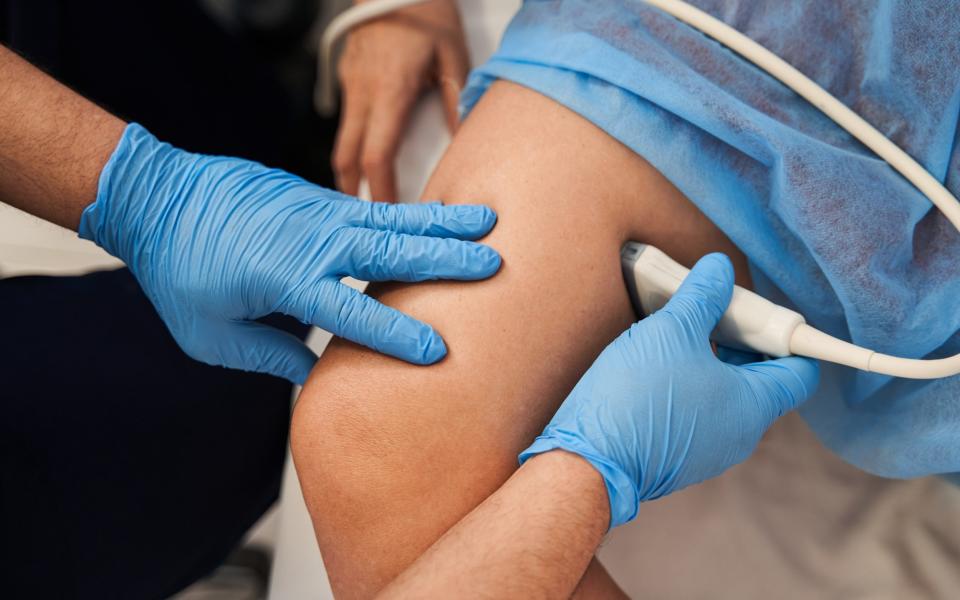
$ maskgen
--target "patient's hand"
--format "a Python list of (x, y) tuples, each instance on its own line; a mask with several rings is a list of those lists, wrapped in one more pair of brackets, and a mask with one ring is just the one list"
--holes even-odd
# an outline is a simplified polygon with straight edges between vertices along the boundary
[(343, 88), (341, 121), (333, 157), (333, 164), (338, 186), (345, 193), (357, 195), (361, 176), (368, 180), (373, 200), (395, 201), (397, 195), (393, 163), (396, 152), (410, 113), (421, 92), (432, 85), (439, 85), (450, 131), (456, 128), (458, 97), (466, 78), (469, 62), (455, 0), (433, 0), (424, 4), (408, 7), (363, 25), (350, 34), (338, 68)]

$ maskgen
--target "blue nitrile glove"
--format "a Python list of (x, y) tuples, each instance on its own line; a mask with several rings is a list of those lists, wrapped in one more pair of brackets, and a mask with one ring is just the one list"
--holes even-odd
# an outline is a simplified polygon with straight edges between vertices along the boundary
[(303, 384), (317, 356), (294, 336), (253, 321), (270, 313), (283, 313), (379, 351), (420, 365), (435, 362), (447, 353), (442, 339), (432, 328), (340, 283), (344, 275), (371, 281), (394, 280), (411, 282), (442, 278), (472, 280), (489, 277), (499, 269), (500, 256), (488, 246), (452, 238), (475, 239), (487, 234), (497, 220), (494, 212), (483, 206), (397, 205), (364, 202), (311, 184), (293, 175), (244, 160), (192, 154), (160, 142), (139, 125), (129, 124), (101, 175), (96, 201), (84, 210), (78, 232), (127, 264), (181, 347), (193, 358), (212, 364), (273, 374)]
[(712, 352), (708, 337), (730, 302), (734, 281), (733, 269), (727, 256), (713, 253), (700, 260), (664, 309), (633, 325), (606, 348), (574, 388), (541, 436), (519, 456), (521, 463), (535, 455), (559, 448), (583, 456), (603, 475), (610, 500), (611, 528), (635, 518), (639, 502), (655, 499), (717, 475), (748, 457), (773, 421), (798, 405), (815, 390), (819, 376), (818, 363), (807, 358), (791, 357), (736, 366), (722, 362)]

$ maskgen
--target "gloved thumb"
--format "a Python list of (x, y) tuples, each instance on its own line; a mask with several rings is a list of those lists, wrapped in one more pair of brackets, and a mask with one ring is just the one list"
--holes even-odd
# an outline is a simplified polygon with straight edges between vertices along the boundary
[(317, 359), (316, 354), (294, 335), (261, 323), (245, 321), (229, 322), (218, 337), (212, 342), (216, 344), (216, 353), (223, 367), (270, 374), (300, 385), (304, 384)]
[(662, 310), (679, 319), (686, 329), (703, 338), (708, 338), (729, 305), (734, 285), (734, 270), (728, 257), (721, 253), (712, 253), (701, 258), (694, 266), (677, 291)]
[(747, 379), (749, 385), (756, 395), (757, 403), (768, 411), (766, 417), (770, 423), (798, 406), (814, 393), (819, 382), (819, 364), (816, 360), (797, 356), (791, 356), (783, 358), (749, 364), (737, 368)]

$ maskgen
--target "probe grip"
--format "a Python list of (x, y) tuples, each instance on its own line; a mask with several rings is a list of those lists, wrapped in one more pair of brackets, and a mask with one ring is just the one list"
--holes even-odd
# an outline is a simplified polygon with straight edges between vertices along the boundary
[[(780, 306), (740, 286), (735, 286), (730, 304), (711, 337), (718, 344), (740, 350), (751, 351), (774, 357), (790, 356), (790, 340), (798, 326), (805, 322), (803, 315)], [(632, 242), (623, 247), (622, 256), (625, 278), (637, 311), (643, 316), (651, 314), (663, 307), (690, 272), (654, 246)]]

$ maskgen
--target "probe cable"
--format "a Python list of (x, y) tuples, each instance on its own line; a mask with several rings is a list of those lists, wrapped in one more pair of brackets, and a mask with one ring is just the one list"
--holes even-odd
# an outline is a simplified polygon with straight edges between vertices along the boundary
[[(897, 145), (824, 89), (781, 58), (734, 28), (682, 0), (639, 0), (659, 9), (720, 43), (772, 76), (806, 100), (884, 160), (929, 199), (960, 233), (960, 203), (945, 186)], [(820, 359), (866, 371), (908, 378), (931, 379), (960, 374), (960, 354), (945, 358), (928, 360), (897, 357), (875, 352), (828, 335), (802, 322), (794, 331), (790, 340), (790, 351), (794, 354)], [(317, 109), (329, 115), (336, 103), (333, 68), (333, 50), (338, 40), (351, 29), (365, 22), (407, 6), (421, 3), (428, 0), (372, 0), (348, 9), (332, 20), (322, 36), (319, 62), (319, 85), (316, 97)]]

